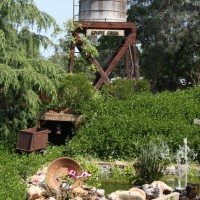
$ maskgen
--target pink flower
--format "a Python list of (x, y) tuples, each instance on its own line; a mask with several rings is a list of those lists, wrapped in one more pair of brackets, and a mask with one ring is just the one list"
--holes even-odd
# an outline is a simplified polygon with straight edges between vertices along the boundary
[(34, 178), (33, 183), (38, 184), (39, 182), (36, 178), (35, 180)]
[(82, 173), (80, 177), (87, 177), (91, 176), (90, 172), (85, 171), (85, 172)]
[(69, 173), (69, 175), (74, 176), (76, 176), (77, 173), (75, 173), (77, 172), (71, 169), (68, 169)]

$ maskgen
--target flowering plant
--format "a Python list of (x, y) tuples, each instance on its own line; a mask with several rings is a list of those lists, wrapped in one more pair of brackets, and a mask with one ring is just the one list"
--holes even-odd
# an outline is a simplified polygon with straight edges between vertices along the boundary
[(91, 176), (90, 172), (86, 171), (81, 174), (82, 175), (77, 175), (77, 172), (71, 169), (68, 169), (68, 175), (71, 177), (76, 178), (74, 179), (83, 178), (90, 177)]
[(87, 178), (85, 177), (89, 177), (91, 176), (90, 172), (84, 171), (86, 172), (84, 172), (80, 175), (77, 174), (77, 172), (71, 169), (68, 169), (68, 174), (64, 176), (60, 177), (62, 178), (62, 183), (60, 187), (60, 195), (58, 195), (62, 198), (60, 199), (66, 199), (66, 198), (68, 199), (69, 197), (73, 198), (74, 196), (73, 192), (73, 188), (80, 186), (81, 182), (82, 184), (83, 179)]
[(27, 184), (30, 186), (31, 185), (40, 186), (44, 184), (45, 178), (45, 174), (43, 173), (39, 170), (36, 174), (28, 178), (30, 179), (27, 180)]
[(68, 174), (62, 177), (62, 181), (61, 188), (69, 189), (75, 187), (77, 187), (75, 186), (79, 184), (75, 184), (79, 182), (77, 181), (82, 182), (83, 179), (87, 177), (90, 177), (91, 176), (90, 172), (86, 171), (84, 172), (80, 175), (77, 174), (77, 172), (71, 169), (68, 169)]

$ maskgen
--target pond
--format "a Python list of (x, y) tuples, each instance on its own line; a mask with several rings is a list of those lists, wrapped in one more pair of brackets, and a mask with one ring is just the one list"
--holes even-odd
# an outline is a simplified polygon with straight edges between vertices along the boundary
[[(167, 175), (160, 180), (166, 183), (166, 184), (173, 188), (177, 188), (178, 186), (178, 177), (173, 175)], [(200, 177), (198, 176), (194, 177), (189, 177), (188, 179), (188, 183), (195, 183), (200, 184)], [(181, 186), (184, 187), (184, 177), (181, 182)]]
[(102, 182), (101, 189), (104, 189), (105, 191), (106, 196), (107, 194), (111, 194), (113, 192), (117, 190), (128, 190), (132, 187), (131, 185), (126, 183), (113, 182), (109, 182), (105, 181), (107, 182)]
[[(117, 190), (128, 190), (134, 185), (126, 184), (128, 183), (113, 182), (108, 180), (104, 182), (102, 182), (101, 189), (104, 189), (106, 195), (111, 193)], [(174, 189), (178, 187), (178, 180), (177, 176), (171, 175), (167, 175), (160, 180), (162, 181)], [(195, 176), (197, 177), (188, 178), (188, 183), (196, 183), (200, 184), (200, 178), (199, 176)], [(181, 182), (182, 187), (184, 184), (184, 182)]]

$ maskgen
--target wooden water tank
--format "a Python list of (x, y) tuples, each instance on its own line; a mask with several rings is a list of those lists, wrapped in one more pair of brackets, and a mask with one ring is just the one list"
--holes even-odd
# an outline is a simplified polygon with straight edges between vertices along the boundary
[(104, 22), (126, 22), (126, 17), (127, 19), (126, 12), (127, 4), (127, 0), (80, 0), (79, 3), (79, 21), (85, 21)]

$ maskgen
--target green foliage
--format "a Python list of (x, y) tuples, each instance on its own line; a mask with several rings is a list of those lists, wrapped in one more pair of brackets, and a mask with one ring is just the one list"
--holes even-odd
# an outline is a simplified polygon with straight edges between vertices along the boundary
[[(25, 199), (25, 179), (36, 171), (43, 165), (61, 156), (63, 149), (67, 151), (69, 156), (90, 155), (103, 159), (117, 158), (132, 159), (139, 156), (147, 138), (161, 137), (170, 147), (175, 152), (182, 142), (182, 138), (188, 138), (189, 145), (198, 153), (198, 160), (200, 160), (200, 149), (199, 126), (192, 124), (193, 119), (199, 118), (199, 112), (200, 88), (196, 87), (189, 90), (179, 91), (173, 93), (165, 92), (154, 95), (145, 92), (150, 90), (148, 83), (143, 79), (136, 84), (132, 81), (118, 80), (111, 85), (105, 85), (101, 94), (97, 92), (83, 74), (74, 75), (70, 74), (65, 75), (66, 57), (63, 53), (68, 48), (72, 41), (67, 35), (61, 42), (61, 54), (56, 55), (56, 61), (42, 59), (39, 51), (41, 44), (45, 47), (52, 43), (49, 39), (30, 31), (31, 26), (36, 25), (39, 31), (53, 26), (55, 32), (59, 30), (53, 18), (47, 14), (38, 10), (32, 0), (5, 0), (0, 3), (0, 94), (0, 194), (0, 199)], [(185, 15), (178, 20), (173, 20), (168, 13), (176, 7), (167, 5), (165, 14), (169, 15), (166, 19), (176, 23), (173, 27), (175, 31), (167, 34), (160, 31), (166, 23), (163, 17), (157, 17), (157, 4), (150, 10), (141, 9), (146, 20), (141, 29), (149, 30), (151, 34), (147, 35), (145, 31), (141, 31), (140, 41), (143, 49), (143, 66), (147, 68), (144, 74), (158, 84), (161, 77), (169, 78), (175, 83), (181, 76), (185, 78), (187, 73), (194, 67), (194, 72), (198, 72), (199, 57), (198, 40), (199, 42), (198, 23), (190, 24), (188, 19), (186, 24), (195, 25), (190, 28), (182, 25), (180, 30), (176, 28), (179, 22), (184, 19)], [(62, 109), (68, 107), (76, 113), (85, 115), (85, 120), (77, 131), (72, 140), (68, 142), (66, 147), (49, 147), (44, 157), (36, 153), (19, 155), (7, 153), (6, 148), (14, 152), (18, 130), (35, 125), (35, 121), (40, 112), (50, 108)], [(97, 53), (95, 49), (88, 45), (84, 37), (84, 56)], [(76, 71), (86, 71), (86, 65), (78, 56), (76, 60)], [(85, 168), (95, 174), (99, 173), (97, 166), (87, 164)], [(47, 96), (45, 103), (40, 99), (40, 95)], [(196, 12), (191, 12), (196, 23)], [(172, 42), (165, 44), (168, 38), (172, 38)], [(131, 174), (128, 168), (124, 173)], [(178, 18), (174, 11), (172, 17)], [(96, 182), (96, 175), (91, 181)], [(149, 19), (150, 12), (153, 17)], [(173, 30), (168, 28), (163, 30)], [(195, 42), (191, 41), (194, 37)]]
[(129, 165), (128, 166), (120, 167), (118, 165), (114, 164), (112, 166), (111, 164), (110, 174), (109, 172), (108, 177), (104, 177), (106, 178), (111, 182), (115, 183), (117, 182), (121, 183), (125, 183), (127, 184), (131, 182), (132, 178), (135, 174), (135, 170), (133, 166)]
[(121, 43), (122, 38), (118, 36), (101, 36), (98, 40), (99, 44), (97, 48), (98, 48), (99, 51), (103, 50), (107, 50), (109, 52), (113, 52), (110, 50), (115, 50), (116, 46), (120, 45)]
[[(76, 45), (80, 53), (80, 54), (76, 53), (74, 56), (74, 60), (73, 73), (83, 73), (87, 74), (88, 78), (92, 81), (96, 78), (95, 75), (96, 70), (97, 72), (96, 65), (94, 68), (93, 64), (91, 65), (90, 59), (98, 56), (98, 52), (96, 48), (89, 39), (89, 38), (85, 36), (78, 31), (76, 30), (81, 30), (82, 28), (80, 23), (72, 21), (73, 20), (67, 20), (64, 24), (64, 26), (62, 31), (64, 35), (65, 36), (59, 39), (59, 43), (56, 47), (55, 50), (55, 54), (48, 59), (52, 61), (52, 62), (56, 64), (64, 67), (69, 66), (69, 62), (71, 59), (71, 49), (72, 45)], [(74, 36), (78, 33), (77, 32), (80, 34), (76, 37), (80, 37), (80, 42), (82, 45), (81, 49), (79, 49), (80, 45), (76, 40)]]
[(197, 168), (193, 168), (189, 171), (188, 176), (191, 178), (199, 177), (198, 176), (200, 172), (200, 170)]
[(64, 146), (60, 147), (56, 147), (52, 148), (50, 145), (47, 149), (46, 153), (43, 157), (41, 154), (37, 153), (25, 154), (19, 155), (15, 153), (8, 153), (5, 149), (1, 150), (0, 148), (0, 199), (18, 200), (25, 199), (26, 197), (26, 179), (34, 174), (40, 169), (44, 166), (46, 166), (52, 161), (62, 156), (63, 156), (63, 154)]
[(101, 180), (100, 178), (102, 174), (102, 172), (99, 166), (93, 162), (85, 159), (84, 157), (80, 156), (76, 156), (76, 158), (75, 158), (80, 164), (84, 171), (86, 171), (90, 172), (91, 176), (92, 177), (88, 177), (90, 178), (84, 180), (85, 183), (90, 187), (100, 187), (101, 185)]
[(143, 93), (137, 93), (122, 101), (112, 97), (105, 97), (101, 96), (95, 98), (84, 107), (83, 112), (85, 115), (85, 121), (82, 125), (76, 132), (75, 136), (67, 144), (67, 149), (70, 155), (92, 155), (103, 159), (114, 158), (119, 158), (128, 159), (137, 157), (143, 144), (146, 143), (146, 137), (150, 138), (161, 137), (169, 146), (174, 153), (182, 142), (183, 138), (188, 138), (189, 144), (199, 156), (200, 142), (198, 135), (199, 127), (193, 124), (193, 119), (199, 118), (199, 87), (194, 88), (189, 90), (179, 91), (173, 93), (169, 92), (164, 92), (159, 94)]
[[(53, 148), (49, 146), (45, 155), (43, 156), (36, 153), (18, 155), (5, 152), (5, 145), (10, 145), (9, 140), (13, 145), (15, 137), (12, 137), (16, 134), (15, 130), (23, 124), (27, 124), (27, 115), (29, 107), (33, 107), (37, 109), (37, 104), (34, 104), (36, 96), (30, 93), (32, 99), (25, 100), (28, 106), (20, 112), (18, 117), (1, 125), (0, 160), (0, 169), (2, 178), (0, 182), (0, 196), (2, 199), (23, 199), (25, 194), (25, 181), (28, 176), (33, 174), (42, 166), (59, 157), (63, 156), (64, 149), (68, 153), (67, 155), (76, 159), (77, 155), (97, 157), (103, 159), (132, 159), (138, 157), (145, 173), (149, 172), (148, 176), (148, 180), (160, 178), (161, 173), (149, 173), (158, 171), (168, 163), (163, 157), (168, 158), (168, 148), (161, 148), (162, 144), (156, 138), (161, 138), (164, 142), (168, 144), (170, 149), (175, 153), (184, 138), (188, 138), (188, 144), (200, 156), (200, 141), (198, 135), (200, 126), (192, 124), (193, 119), (198, 118), (200, 109), (199, 104), (200, 92), (200, 88), (196, 87), (189, 90), (179, 91), (173, 93), (165, 92), (159, 94), (143, 93), (137, 92), (123, 101), (116, 98), (101, 95), (97, 92), (93, 92), (93, 87), (85, 80), (86, 76), (78, 75), (68, 75), (65, 87), (73, 85), (71, 92), (78, 91), (73, 97), (77, 102), (77, 111), (85, 114), (85, 120), (77, 131), (72, 140), (68, 141), (67, 145)], [(89, 171), (94, 175), (89, 183), (92, 185), (99, 184), (96, 178), (100, 176), (99, 167), (86, 161), (81, 158), (79, 160), (84, 169)], [(113, 167), (112, 175), (113, 179), (129, 179), (126, 177), (133, 177), (135, 172), (133, 168), (126, 168), (122, 171)], [(13, 192), (19, 190), (15, 198)], [(149, 161), (148, 169), (144, 168)], [(149, 176), (149, 174), (158, 175), (153, 177)], [(4, 116), (0, 115), (1, 122)], [(79, 82), (81, 87), (77, 87)], [(5, 178), (8, 181), (4, 183)], [(92, 88), (91, 92), (88, 88)], [(86, 90), (86, 94), (82, 93)], [(155, 152), (159, 149), (159, 153)]]
[[(1, 15), (0, 22), (0, 38), (1, 42), (0, 49), (0, 110), (1, 114), (0, 119), (0, 133), (1, 145), (2, 147), (11, 149), (15, 146), (17, 133), (20, 129), (24, 129), (31, 126), (35, 126), (35, 122), (38, 116), (41, 111), (50, 107), (57, 99), (57, 88), (66, 71), (60, 66), (54, 64), (41, 58), (40, 51), (41, 46), (46, 47), (53, 44), (47, 37), (40, 35), (40, 31), (45, 30), (46, 32), (48, 28), (52, 27), (56, 33), (59, 28), (54, 19), (46, 13), (39, 11), (32, 0), (5, 0), (0, 3), (0, 11)], [(48, 101), (42, 102), (40, 98), (41, 94), (47, 97)], [(30, 31), (33, 26), (37, 27), (39, 32), (35, 33)]]
[(44, 12), (40, 11), (32, 0), (22, 0), (24, 1), (18, 0), (2, 0), (0, 6), (1, 18), (2, 20), (6, 20), (9, 24), (16, 26), (16, 27), (26, 25), (32, 25), (32, 26), (36, 24), (38, 25), (37, 27), (40, 32), (43, 28), (44, 29), (46, 30), (52, 26), (56, 28), (58, 28), (58, 27), (55, 21), (51, 16)]
[(148, 81), (149, 80), (143, 79), (141, 79), (137, 81), (135, 85), (135, 91), (140, 93), (145, 92), (150, 92), (150, 85)]
[(82, 108), (90, 102), (97, 91), (94, 88), (88, 80), (86, 76), (83, 74), (67, 74), (65, 78), (58, 89), (58, 103), (57, 105), (58, 109), (63, 109), (68, 108), (72, 110), (77, 113), (80, 113)]
[[(166, 1), (164, 0), (160, 1), (154, 0), (150, 1), (142, 0), (129, 0), (128, 21), (135, 21), (137, 24), (137, 41), (141, 44), (140, 49), (141, 50), (140, 63), (142, 76), (144, 76), (151, 81), (152, 86), (158, 91), (169, 90), (173, 91), (181, 87), (188, 87), (192, 84), (199, 84), (199, 73), (200, 55), (199, 50), (200, 34), (198, 30), (199, 24), (199, 14), (200, 8), (198, 0), (176, 0)], [(186, 85), (180, 85), (180, 79), (186, 80)]]
[(91, 55), (93, 57), (97, 57), (98, 56), (98, 52), (96, 48), (92, 45), (90, 43), (88, 39), (86, 39), (88, 38), (83, 36), (82, 35), (81, 40), (83, 43), (83, 53), (86, 57)]
[(1, 199), (5, 199), (14, 200), (12, 199), (18, 200), (25, 199), (26, 195), (25, 190), (25, 186), (22, 181), (22, 179), (18, 171), (17, 165), (15, 162), (17, 158), (17, 156), (13, 154), (9, 154), (5, 152), (1, 151), (0, 154), (0, 197)]
[(126, 99), (133, 95), (134, 93), (134, 89), (135, 81), (131, 80), (128, 80), (119, 78), (113, 81), (112, 84), (108, 84), (104, 85), (102, 89), (102, 93), (106, 95), (107, 96), (111, 96), (115, 97), (119, 99)]
[(69, 20), (67, 20), (64, 24), (65, 31), (68, 33), (70, 33), (77, 30), (79, 27), (81, 30), (81, 24), (77, 22), (75, 22), (71, 19)]
[(147, 80), (142, 79), (137, 81), (133, 80), (130, 80), (118, 78), (111, 83), (113, 84), (108, 84), (104, 85), (102, 89), (102, 93), (106, 95), (107, 96), (115, 97), (122, 100), (125, 100), (129, 98), (135, 94), (137, 92), (150, 92), (150, 86)]
[[(90, 56), (94, 57), (98, 56), (98, 52), (96, 48), (92, 45), (91, 44), (87, 37), (86, 37), (81, 34), (80, 37), (80, 39), (83, 44), (83, 48), (82, 50), (83, 56), (85, 56), (92, 55)], [(65, 39), (69, 39), (72, 43), (76, 44), (75, 38), (73, 36), (74, 32), (79, 29), (82, 29), (81, 24), (77, 22), (71, 21), (73, 20), (69, 20), (65, 23), (64, 24), (64, 28), (65, 32), (72, 34), (73, 35), (67, 36), (65, 36)]]
[(171, 157), (169, 147), (167, 144), (162, 141), (158, 139), (153, 139), (152, 141), (151, 137), (149, 141), (141, 148), (137, 163), (135, 165), (136, 171), (136, 175), (133, 179), (134, 184), (137, 185), (147, 184), (153, 182), (154, 180), (158, 180), (165, 174), (163, 174), (167, 166), (168, 166), (171, 161)]
[[(4, 64), (0, 65), (2, 69), (0, 76), (0, 94), (1, 94), (0, 98), (1, 102), (0, 109), (1, 113), (2, 113), (0, 122), (1, 126), (0, 131), (0, 138), (4, 139), (4, 143), (9, 144), (7, 147), (11, 147), (15, 144), (16, 140), (16, 135), (19, 130), (27, 128), (27, 126), (34, 126), (39, 113), (47, 106), (41, 101), (40, 96), (42, 94), (47, 96), (49, 100), (48, 105), (56, 102), (57, 98), (57, 86), (59, 85), (59, 81), (63, 79), (61, 73), (66, 72), (61, 68), (54, 69), (55, 67), (47, 61), (38, 60), (38, 61), (28, 60), (30, 61), (26, 61), (25, 66), (21, 66), (18, 70), (12, 67)], [(8, 133), (4, 130), (9, 130), (10, 133)]]
[(0, 79), (1, 91), (2, 89), (4, 93), (7, 93), (9, 88), (11, 88), (15, 90), (19, 88), (20, 84), (19, 85), (19, 81), (17, 77), (16, 71), (17, 70), (13, 69), (7, 65), (3, 64), (0, 64), (0, 67), (1, 73)]

